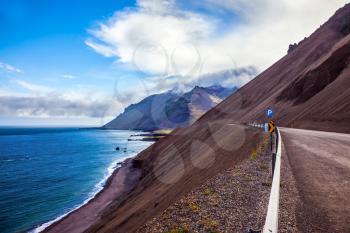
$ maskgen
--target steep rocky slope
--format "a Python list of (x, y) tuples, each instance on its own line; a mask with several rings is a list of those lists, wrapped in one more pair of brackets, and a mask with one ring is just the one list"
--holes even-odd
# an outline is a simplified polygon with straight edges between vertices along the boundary
[(332, 18), (309, 37), (305, 39), (291, 52), (228, 98), (202, 118), (201, 122), (226, 117), (238, 122), (244, 123), (255, 120), (266, 121), (264, 112), (267, 107), (273, 107), (276, 113), (275, 118), (278, 125), (284, 126), (343, 132), (350, 132), (350, 65), (350, 4), (338, 10)]

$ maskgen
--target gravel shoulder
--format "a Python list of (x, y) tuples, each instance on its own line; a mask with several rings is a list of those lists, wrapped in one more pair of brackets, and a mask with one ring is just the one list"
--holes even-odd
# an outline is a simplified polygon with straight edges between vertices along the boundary
[(202, 185), (191, 192), (169, 207), (161, 214), (137, 230), (138, 233), (161, 232), (167, 233), (188, 232), (246, 232), (250, 229), (262, 229), (265, 219), (270, 191), (271, 181), (271, 157), (267, 148), (268, 138), (264, 137), (253, 151), (248, 158), (238, 165), (231, 168), (208, 180)]

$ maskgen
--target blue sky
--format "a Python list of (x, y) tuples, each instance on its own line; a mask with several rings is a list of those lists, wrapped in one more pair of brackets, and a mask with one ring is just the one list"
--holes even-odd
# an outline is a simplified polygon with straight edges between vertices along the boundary
[[(110, 71), (113, 59), (101, 56), (85, 45), (84, 40), (88, 37), (87, 29), (93, 26), (97, 21), (106, 19), (112, 15), (117, 10), (129, 5), (134, 5), (133, 1), (118, 1), (114, 0), (104, 1), (102, 5), (100, 1), (53, 1), (39, 0), (37, 1), (15, 0), (1, 3), (0, 14), (0, 35), (0, 55), (1, 60), (16, 67), (20, 67), (23, 72), (23, 74), (17, 76), (23, 78), (28, 81), (36, 81), (38, 84), (50, 82), (54, 85), (60, 82), (60, 87), (65, 88), (66, 85), (72, 85), (82, 80), (78, 79), (89, 79), (90, 85), (94, 85), (100, 80), (94, 76), (101, 74), (102, 78), (109, 78), (119, 74), (117, 69)], [(62, 77), (65, 73), (77, 77), (77, 80), (72, 80), (69, 82), (63, 82)], [(101, 69), (105, 71), (100, 73)]]
[(223, 71), (234, 70), (251, 70), (262, 71), (285, 54), (289, 44), (297, 42), (312, 32), (347, 1), (341, 0), (328, 1), (324, 0), (282, 0), (277, 2), (270, 0), (205, 0), (201, 1), (171, 0), (139, 0), (135, 1), (113, 0), (98, 1), (94, 0), (57, 1), (51, 0), (9, 0), (0, 2), (0, 125), (101, 125), (121, 112), (127, 105), (138, 101), (147, 95), (161, 92), (176, 88), (185, 90), (195, 85), (203, 85), (220, 84), (228, 86), (241, 86), (255, 76), (243, 72), (224, 79), (220, 75)]
[[(95, 0), (83, 1), (53, 1), (39, 0), (35, 1), (19, 0), (12, 1), (2, 1), (0, 9), (0, 53), (0, 62), (20, 70), (22, 72), (10, 72), (4, 69), (0, 70), (0, 89), (4, 89), (8, 92), (13, 92), (23, 94), (31, 94), (32, 90), (24, 88), (17, 81), (23, 82), (41, 87), (54, 87), (56, 91), (63, 92), (67, 90), (73, 90), (90, 89), (112, 95), (114, 78), (120, 76), (132, 76), (133, 74), (113, 65), (114, 58), (106, 58), (87, 46), (84, 42), (89, 35), (88, 29), (95, 26), (100, 21), (107, 20), (116, 10), (135, 5), (135, 1), (111, 0), (99, 1)], [(43, 118), (30, 120), (31, 116), (17, 117), (10, 114), (1, 115), (0, 124), (28, 124), (33, 123), (40, 124), (40, 119), (44, 124), (52, 124), (55, 120)], [(67, 123), (66, 119), (58, 118), (57, 125), (61, 121)], [(71, 124), (76, 124), (77, 120), (73, 119)], [(89, 124), (89, 120), (85, 120), (84, 124)]]

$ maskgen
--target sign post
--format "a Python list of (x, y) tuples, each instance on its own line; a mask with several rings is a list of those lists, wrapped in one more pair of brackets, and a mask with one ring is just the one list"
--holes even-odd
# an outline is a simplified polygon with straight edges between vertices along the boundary
[(271, 149), (271, 153), (273, 153), (273, 138), (274, 126), (274, 122), (271, 120), (270, 119), (269, 126), (270, 139)]
[(274, 175), (274, 171), (276, 159), (276, 152), (273, 151), (273, 132), (275, 132), (275, 123), (272, 118), (274, 116), (274, 112), (272, 108), (270, 106), (266, 111), (266, 117), (268, 118), (269, 122), (267, 125), (268, 131), (270, 134), (270, 141), (272, 157), (272, 178)]
[(273, 147), (273, 141), (272, 134), (275, 130), (275, 124), (273, 120), (272, 119), (273, 115), (274, 117), (274, 112), (272, 108), (270, 107), (266, 109), (266, 116), (269, 120), (268, 127), (268, 132), (270, 133), (270, 137), (271, 151), (272, 153)]
[(271, 119), (273, 117), (274, 113), (273, 109), (270, 107), (266, 110), (266, 114), (267, 118)]

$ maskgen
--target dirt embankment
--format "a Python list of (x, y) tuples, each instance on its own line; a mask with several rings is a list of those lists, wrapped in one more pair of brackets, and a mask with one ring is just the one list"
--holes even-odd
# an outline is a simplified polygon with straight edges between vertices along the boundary
[(268, 135), (266, 135), (257, 146), (257, 148), (251, 151), (249, 157), (239, 164), (222, 172), (216, 176), (207, 180), (204, 184), (194, 190), (173, 204), (157, 217), (153, 219), (137, 231), (139, 233), (188, 232), (225, 232), (229, 233), (238, 232), (246, 232), (250, 229), (262, 229), (266, 215), (271, 183), (271, 155), (269, 151)]

